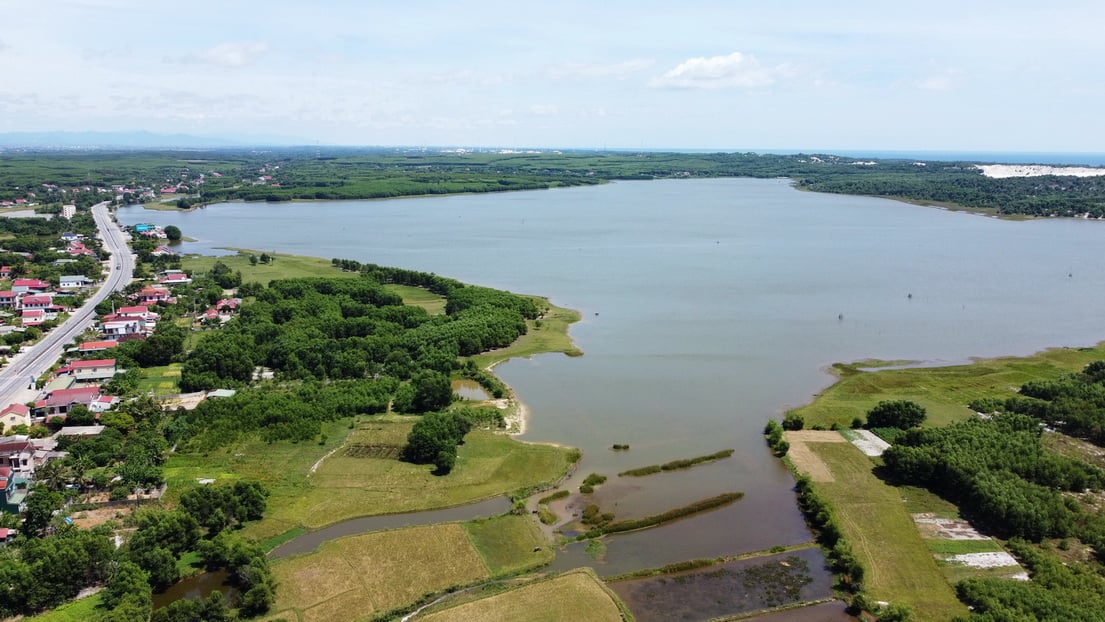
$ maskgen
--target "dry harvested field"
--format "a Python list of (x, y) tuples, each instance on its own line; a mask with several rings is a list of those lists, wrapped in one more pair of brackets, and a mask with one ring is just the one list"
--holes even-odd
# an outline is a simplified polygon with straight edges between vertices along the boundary
[(589, 569), (573, 571), (553, 578), (534, 583), (499, 594), (416, 618), (420, 622), (463, 622), (484, 621), (507, 622), (618, 622), (622, 620), (615, 598), (604, 585)]
[(844, 533), (845, 539), (853, 548), (866, 570), (865, 588), (872, 598), (909, 605), (918, 620), (935, 621), (946, 620), (968, 613), (959, 601), (918, 530), (911, 515), (907, 512), (899, 490), (885, 483), (873, 474), (874, 463), (852, 444), (845, 442), (812, 442), (807, 445), (828, 468), (833, 480), (828, 482), (815, 482), (815, 489), (828, 500)]
[(273, 566), (279, 586), (273, 611), (303, 622), (353, 622), (412, 603), (427, 593), (439, 592), (456, 585), (465, 585), (491, 576), (487, 566), (472, 545), (464, 526), (455, 523), (371, 533), (327, 542), (315, 553), (275, 562)]
[(810, 447), (809, 443), (844, 443), (848, 441), (836, 431), (820, 431), (807, 430), (803, 431), (789, 431), (784, 433), (784, 438), (791, 444), (787, 456), (798, 472), (809, 476), (813, 482), (833, 482), (834, 478), (828, 466)]

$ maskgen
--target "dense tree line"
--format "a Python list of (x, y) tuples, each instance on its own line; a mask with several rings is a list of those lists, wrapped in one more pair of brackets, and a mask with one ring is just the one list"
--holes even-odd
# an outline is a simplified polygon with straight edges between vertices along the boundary
[[(256, 293), (256, 299), (243, 305), (237, 318), (200, 340), (184, 361), (180, 385), (184, 391), (250, 386), (258, 367), (270, 368), (279, 379), (306, 381), (303, 385), (242, 392), (228, 400), (209, 400), (173, 425), (178, 441), (205, 430), (222, 443), (242, 432), (260, 430), (268, 440), (305, 440), (318, 434), (320, 423), (337, 417), (384, 412), (390, 405), (399, 412), (421, 413), (444, 409), (453, 398), (448, 376), (462, 366), (457, 358), (508, 345), (526, 332), (526, 319), (539, 316), (540, 311), (532, 299), (492, 289), (469, 286), (433, 275), (355, 264), (364, 277), (356, 279), (311, 278), (276, 280)], [(382, 282), (427, 283), (447, 297), (447, 314), (432, 316), (419, 307), (403, 305), (400, 297), (384, 288)], [(165, 336), (176, 346), (175, 334)]]
[(1035, 419), (1020, 414), (1001, 414), (989, 420), (972, 419), (941, 428), (914, 429), (902, 436), (883, 456), (890, 474), (900, 482), (926, 487), (954, 502), (995, 533), (1004, 537), (1020, 537), (1035, 541), (1047, 538), (1086, 534), (1087, 525), (1076, 501), (1062, 491), (1079, 492), (1089, 488), (1099, 489), (1105, 486), (1105, 471), (1048, 450), (1042, 445), (1040, 427)]
[(1082, 372), (1069, 374), (1053, 380), (1031, 381), (1021, 387), (1019, 396), (1012, 396), (1004, 400), (994, 398), (977, 400), (971, 403), (971, 407), (978, 412), (1013, 412), (1035, 417), (1073, 436), (1085, 438), (1098, 445), (1105, 446), (1105, 361), (1096, 361), (1087, 365)]
[[(226, 200), (279, 201), (298, 199), (359, 199), (466, 192), (493, 192), (595, 184), (610, 180), (642, 180), (690, 177), (793, 177), (801, 187), (824, 192), (894, 197), (907, 200), (955, 203), (967, 207), (992, 209), (1000, 213), (1045, 216), (1105, 215), (1105, 184), (1100, 177), (1049, 176), (999, 179), (984, 176), (970, 163), (883, 159), (867, 160), (823, 154), (714, 153), (710, 154), (573, 152), (530, 154), (471, 153), (466, 154), (410, 153), (399, 150), (327, 148), (325, 156), (313, 149), (285, 148), (258, 153), (236, 150), (214, 150), (200, 154), (102, 152), (95, 154), (11, 154), (0, 176), (0, 198), (25, 197), (27, 187), (43, 183), (108, 185), (112, 183), (156, 187), (167, 179), (193, 179), (200, 171), (183, 161), (202, 156), (205, 171), (220, 171), (221, 177), (209, 176), (191, 188), (198, 196), (181, 199), (183, 207)], [(88, 191), (68, 199), (84, 207), (103, 197)], [(263, 168), (274, 177), (264, 181), (258, 176)]]
[(1105, 621), (1105, 580), (1090, 566), (1082, 563), (1062, 561), (1052, 554), (1017, 540), (1009, 542), (1010, 549), (1031, 572), (1032, 581), (1014, 581), (996, 578), (971, 578), (960, 582), (956, 587), (959, 598), (972, 608), (972, 614), (960, 620), (967, 622), (1035, 621), (1064, 622), (1073, 620), (1086, 621)]
[(105, 581), (112, 571), (116, 551), (107, 527), (84, 530), (71, 526), (64, 526), (48, 537), (31, 537), (18, 546), (9, 545), (0, 550), (0, 615), (30, 614), (72, 599), (81, 589)]

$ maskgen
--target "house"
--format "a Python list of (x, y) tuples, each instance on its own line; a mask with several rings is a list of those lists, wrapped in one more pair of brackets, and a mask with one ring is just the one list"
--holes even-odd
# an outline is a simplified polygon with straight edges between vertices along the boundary
[(38, 309), (45, 310), (54, 306), (52, 294), (26, 294), (19, 299), (19, 308), (25, 310)]
[(118, 341), (93, 341), (80, 344), (78, 348), (79, 353), (84, 354), (105, 351), (118, 345)]
[(221, 313), (231, 313), (236, 312), (242, 301), (241, 298), (231, 298), (227, 299), (220, 299), (214, 307)]
[(159, 284), (171, 287), (171, 286), (191, 283), (192, 279), (185, 273), (181, 272), (167, 274), (159, 279)]
[(156, 229), (155, 225), (147, 223), (139, 223), (133, 226), (133, 230), (137, 233), (142, 233)]
[(166, 246), (157, 246), (151, 253), (151, 255), (156, 256), (172, 256), (176, 253)]
[(143, 305), (121, 307), (115, 311), (115, 315), (120, 319), (129, 318), (140, 318), (144, 320), (150, 320), (157, 319), (159, 315), (150, 311), (148, 307)]
[(75, 361), (66, 366), (70, 369), (70, 374), (79, 382), (105, 381), (111, 379), (116, 373), (116, 359), (98, 359), (90, 360)]
[(30, 441), (26, 440), (10, 440), (8, 441), (0, 441), (0, 466), (9, 468), (12, 474), (19, 473), (33, 473), (34, 469), (34, 465), (33, 458), (35, 449)]
[(9, 290), (0, 291), (0, 308), (15, 308), (18, 302), (19, 295), (16, 292)]
[(69, 255), (74, 256), (82, 255), (89, 256), (94, 256), (95, 252), (91, 249), (87, 248), (82, 242), (75, 241), (70, 243), (66, 251)]
[(50, 290), (51, 286), (49, 283), (36, 279), (14, 279), (11, 290), (16, 293), (25, 293), (29, 292), (42, 293)]
[(8, 406), (0, 412), (0, 431), (5, 431), (19, 425), (31, 426), (30, 408), (23, 404), (16, 403)]
[(169, 290), (165, 287), (149, 286), (145, 286), (138, 292), (130, 296), (139, 303), (150, 304), (161, 302), (168, 302), (170, 298)]
[(63, 233), (60, 237), (61, 240), (67, 242), (72, 242), (77, 241), (83, 239), (83, 235), (69, 231)]
[(93, 285), (93, 281), (84, 275), (66, 275), (60, 277), (59, 288), (62, 289), (79, 289), (89, 287)]
[(0, 279), (8, 279), (12, 277), (12, 268), (9, 266), (0, 266)]
[(60, 216), (70, 221), (76, 213), (76, 206), (72, 204), (62, 205)]
[(80, 404), (90, 408), (101, 397), (100, 390), (96, 384), (91, 386), (58, 390), (48, 392), (45, 398), (35, 403), (34, 412), (36, 416), (48, 418), (60, 415), (65, 415), (72, 406)]
[(121, 401), (120, 397), (101, 395), (94, 400), (89, 405), (89, 410), (94, 413), (100, 413), (105, 412)]
[(79, 437), (98, 436), (106, 427), (102, 425), (93, 425), (91, 426), (67, 426), (62, 428), (54, 434), (55, 439), (60, 437), (73, 436)]
[(146, 321), (139, 318), (126, 318), (102, 322), (100, 330), (101, 334), (109, 340), (119, 341), (123, 341), (130, 337), (137, 335), (144, 336), (153, 331), (147, 325)]
[(32, 326), (38, 326), (47, 321), (45, 311), (41, 309), (26, 309), (22, 311), (21, 321), (21, 325), (25, 327)]

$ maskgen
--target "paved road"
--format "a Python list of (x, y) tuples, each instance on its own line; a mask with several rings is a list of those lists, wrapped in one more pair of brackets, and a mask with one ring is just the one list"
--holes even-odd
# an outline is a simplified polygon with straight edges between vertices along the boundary
[(103, 285), (78, 309), (73, 311), (64, 324), (58, 326), (45, 335), (40, 342), (12, 357), (12, 361), (0, 374), (0, 409), (11, 403), (24, 403), (36, 398), (38, 391), (29, 388), (33, 380), (47, 370), (62, 354), (64, 346), (89, 327), (95, 317), (95, 306), (113, 292), (121, 289), (131, 281), (134, 264), (124, 233), (112, 219), (107, 207), (107, 201), (93, 206), (92, 211), (105, 247), (112, 255), (108, 268), (108, 275)]

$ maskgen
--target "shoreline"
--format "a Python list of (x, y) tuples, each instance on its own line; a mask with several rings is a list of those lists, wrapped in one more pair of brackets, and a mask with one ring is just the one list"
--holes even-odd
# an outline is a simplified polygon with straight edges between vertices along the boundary
[[(291, 199), (279, 201), (232, 199), (194, 204), (185, 209), (170, 207), (146, 207), (157, 203), (137, 203), (120, 207), (134, 207), (138, 206), (150, 211), (163, 211), (188, 212), (220, 204), (264, 204), (309, 203), (365, 201), (386, 201), (391, 200), (509, 193), (513, 192), (546, 191), (569, 188), (581, 188), (598, 186), (626, 181), (658, 181), (666, 179), (678, 180), (680, 178), (656, 178), (654, 179), (630, 180), (610, 179), (591, 184), (549, 186), (545, 188), (499, 189), (480, 192), (463, 192), (408, 194), (388, 197), (347, 198), (327, 199)], [(894, 196), (825, 192), (798, 185), (797, 181), (791, 177), (778, 177), (789, 181), (791, 187), (798, 191), (845, 196), (883, 199), (918, 206), (976, 215), (1008, 221), (1026, 221), (1059, 218), (1075, 220), (1102, 220), (1078, 216), (1036, 216), (1025, 214), (1000, 214), (996, 209), (971, 207), (952, 202), (931, 201)], [(734, 176), (699, 177), (690, 179), (765, 179), (760, 177), (733, 175)]]

